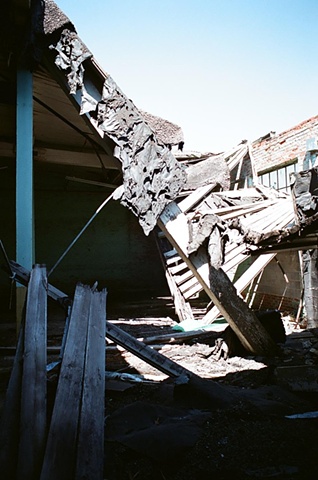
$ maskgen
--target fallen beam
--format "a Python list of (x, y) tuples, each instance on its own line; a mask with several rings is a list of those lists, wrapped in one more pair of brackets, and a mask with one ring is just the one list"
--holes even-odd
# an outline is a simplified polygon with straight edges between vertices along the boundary
[(28, 287), (26, 305), (25, 332), (24, 341), (23, 370), (21, 400), (21, 416), (19, 450), (18, 469), (18, 478), (31, 480), (38, 477), (40, 472), (44, 453), (46, 436), (46, 421), (47, 415), (46, 406), (47, 384), (46, 368), (47, 358), (46, 348), (47, 342), (47, 288), (46, 267), (39, 265), (35, 265), (32, 270)]
[(230, 280), (222, 269), (217, 269), (209, 265), (209, 260), (206, 250), (202, 247), (194, 254), (188, 255), (187, 250), (189, 242), (189, 230), (186, 217), (175, 202), (171, 202), (165, 209), (158, 220), (158, 225), (172, 245), (202, 286), (205, 291), (235, 332), (246, 349), (254, 354), (267, 355), (275, 353), (277, 349), (275, 344), (255, 316), (242, 299), (238, 296), (235, 288)]

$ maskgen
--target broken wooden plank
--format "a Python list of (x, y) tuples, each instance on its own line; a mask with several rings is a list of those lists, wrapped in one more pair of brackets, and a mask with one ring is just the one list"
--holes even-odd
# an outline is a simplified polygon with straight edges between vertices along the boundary
[(190, 305), (181, 293), (175, 281), (174, 276), (170, 272), (168, 268), (165, 271), (167, 281), (172, 297), (174, 301), (175, 311), (178, 317), (180, 322), (186, 320), (190, 319), (194, 320), (194, 316)]
[(196, 253), (191, 255), (191, 259), (187, 254), (187, 248), (189, 241), (189, 233), (185, 216), (175, 202), (171, 202), (165, 209), (158, 221), (158, 225), (164, 233), (171, 244), (178, 252), (200, 283), (208, 295), (220, 311), (231, 326), (247, 350), (259, 354), (268, 354), (276, 351), (276, 346), (270, 337), (257, 319), (254, 314), (237, 294), (233, 285), (224, 272), (208, 265), (207, 253), (201, 247)]
[(70, 321), (69, 329), (62, 362), (53, 411), (40, 480), (69, 480), (74, 477), (75, 473), (78, 427), (82, 389), (82, 383), (84, 367), (86, 343), (90, 303), (90, 290), (88, 286), (78, 285), (75, 292), (74, 301)]
[(106, 290), (99, 292), (94, 292), (91, 298), (87, 336), (87, 343), (85, 359), (85, 366), (79, 428), (77, 452), (76, 474), (74, 478), (79, 479), (90, 478), (96, 480), (102, 480), (104, 477), (103, 473), (104, 463), (104, 429), (105, 407), (105, 338), (106, 316)]
[(19, 447), (18, 470), (17, 479), (33, 480), (39, 476), (41, 469), (45, 446), (46, 430), (46, 385), (47, 381), (46, 374), (46, 363), (47, 356), (46, 352), (47, 334), (47, 288), (46, 267), (39, 265), (35, 265), (32, 270), (27, 293), (25, 327), (21, 405), (20, 443)]
[(185, 213), (192, 209), (192, 208), (204, 199), (212, 190), (215, 186), (215, 184), (210, 184), (198, 188), (184, 199), (178, 203), (178, 205), (181, 211)]
[(174, 377), (178, 377), (182, 375), (188, 376), (189, 378), (195, 375), (193, 373), (152, 349), (152, 348), (123, 331), (115, 325), (110, 322), (106, 322), (106, 336), (112, 340), (117, 344), (121, 346), (155, 368), (169, 376)]

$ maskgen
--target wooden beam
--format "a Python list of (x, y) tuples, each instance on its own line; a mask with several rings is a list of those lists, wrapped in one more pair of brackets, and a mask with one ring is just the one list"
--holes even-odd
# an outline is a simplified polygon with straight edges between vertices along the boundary
[(105, 339), (106, 315), (106, 290), (99, 292), (92, 292), (91, 297), (87, 338), (87, 343), (85, 359), (85, 369), (83, 381), (83, 387), (79, 430), (78, 435), (77, 457), (76, 468), (76, 479), (90, 478), (96, 480), (103, 480), (104, 464), (104, 429), (105, 407)]
[(239, 338), (246, 349), (256, 354), (270, 354), (276, 351), (276, 346), (268, 334), (257, 319), (255, 315), (238, 295), (232, 283), (222, 269), (218, 270), (208, 264), (207, 252), (202, 247), (194, 254), (188, 257), (187, 248), (189, 241), (189, 233), (186, 218), (178, 206), (175, 202), (171, 202), (165, 209), (158, 220), (158, 225), (164, 233), (172, 245), (178, 252), (181, 257), (198, 280), (208, 295), (223, 315)]
[(90, 305), (89, 301), (90, 289), (81, 285), (76, 288), (67, 339), (63, 357), (56, 395), (41, 475), (40, 480), (71, 480), (75, 474), (77, 439), (80, 413), (80, 407), (82, 392), (82, 384), (84, 367), (88, 322)]
[(27, 295), (25, 327), (21, 405), (20, 443), (19, 448), (18, 471), (17, 479), (30, 480), (38, 478), (41, 468), (44, 453), (46, 434), (46, 387), (47, 377), (46, 372), (47, 354), (46, 349), (47, 345), (47, 290), (46, 267), (39, 265), (35, 265), (31, 273)]
[(106, 336), (116, 343), (146, 362), (150, 365), (169, 376), (174, 377), (178, 377), (182, 375), (188, 376), (188, 378), (197, 376), (195, 374), (174, 362), (158, 352), (157, 352), (147, 345), (125, 332), (115, 325), (110, 322), (107, 322), (106, 327)]

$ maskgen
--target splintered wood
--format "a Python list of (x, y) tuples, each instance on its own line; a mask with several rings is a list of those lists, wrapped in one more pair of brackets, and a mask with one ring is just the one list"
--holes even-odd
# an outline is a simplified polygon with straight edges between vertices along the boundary
[(94, 478), (99, 479), (103, 478), (104, 427), (105, 363), (105, 348), (104, 343), (106, 319), (106, 291), (94, 292), (90, 287), (79, 284), (76, 289), (65, 349), (62, 362), (58, 385), (42, 469), (41, 479), (47, 479)]
[[(59, 375), (52, 416), (47, 410), (47, 329), (47, 297), (50, 291), (56, 300), (66, 298), (65, 294), (47, 284), (46, 267), (35, 265), (31, 273), (21, 267), (22, 275), (29, 279), (25, 313), (25, 318), (22, 323), (13, 367), (8, 388), (1, 423), (0, 440), (0, 467), (8, 480), (17, 478), (26, 480), (55, 479), (67, 480), (85, 478), (103, 479), (104, 467), (104, 423), (106, 290), (99, 292), (81, 284), (77, 286)], [(19, 276), (20, 265), (15, 263), (15, 268)]]
[(46, 401), (46, 322), (47, 290), (46, 271), (45, 267), (36, 264), (30, 276), (25, 317), (21, 325), (15, 359), (8, 387), (1, 421), (0, 440), (0, 469), (8, 479), (14, 478), (35, 479), (39, 476), (43, 457), (46, 432), (46, 420), (47, 416)]

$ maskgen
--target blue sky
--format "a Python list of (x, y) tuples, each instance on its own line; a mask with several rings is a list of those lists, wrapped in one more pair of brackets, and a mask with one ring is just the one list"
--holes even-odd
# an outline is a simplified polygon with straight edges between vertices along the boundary
[(57, 4), (70, 18), (82, 39), (105, 71), (111, 75), (121, 89), (139, 108), (167, 119), (181, 126), (185, 136), (185, 150), (219, 152), (235, 146), (243, 139), (254, 140), (272, 130), (278, 133), (292, 127), (318, 113), (317, 98), (318, 76), (318, 0), (75, 0), (56, 0)]

